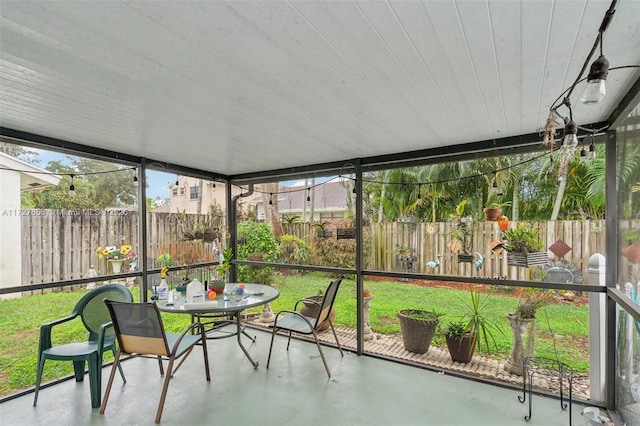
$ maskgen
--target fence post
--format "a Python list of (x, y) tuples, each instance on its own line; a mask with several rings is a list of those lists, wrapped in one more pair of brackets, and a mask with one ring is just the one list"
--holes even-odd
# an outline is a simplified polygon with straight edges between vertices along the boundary
[[(595, 293), (591, 292), (589, 295), (589, 342), (590, 364), (589, 370), (590, 384), (590, 399), (596, 401), (604, 401), (605, 395), (605, 354), (606, 342), (605, 311), (606, 295), (601, 293)], [(589, 285), (606, 286), (605, 277), (606, 261), (604, 256), (600, 253), (596, 253), (589, 258), (588, 263)]]

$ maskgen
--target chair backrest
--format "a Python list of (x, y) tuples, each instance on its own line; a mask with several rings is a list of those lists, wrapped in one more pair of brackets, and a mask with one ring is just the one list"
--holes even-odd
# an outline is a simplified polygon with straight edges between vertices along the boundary
[(169, 356), (169, 350), (163, 325), (159, 310), (154, 303), (131, 303), (108, 300), (103, 300), (109, 310), (116, 334), (118, 340), (119, 348), (122, 352), (130, 354), (152, 355)]
[[(104, 324), (111, 321), (109, 312), (103, 302), (104, 298), (121, 301), (133, 302), (133, 297), (129, 289), (121, 284), (113, 283), (103, 285), (89, 291), (78, 301), (73, 311), (73, 315), (77, 315), (81, 317), (83, 324), (90, 333), (89, 340), (93, 340), (97, 339), (100, 327)], [(109, 334), (113, 335), (113, 331)]]
[(341, 277), (330, 283), (324, 295), (320, 310), (318, 317), (316, 321), (316, 327), (321, 325), (329, 318), (332, 307), (340, 284), (343, 278)]

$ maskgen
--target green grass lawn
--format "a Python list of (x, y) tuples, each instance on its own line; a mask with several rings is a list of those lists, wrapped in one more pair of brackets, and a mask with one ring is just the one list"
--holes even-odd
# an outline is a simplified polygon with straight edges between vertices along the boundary
[[(0, 301), (0, 397), (11, 394), (34, 385), (40, 324), (68, 315), (83, 292), (78, 291), (53, 293)], [(371, 301), (370, 324), (375, 333), (388, 334), (400, 333), (397, 311), (404, 309), (430, 309), (443, 314), (441, 326), (460, 317), (464, 311), (464, 302), (469, 296), (468, 291), (418, 286), (409, 282), (383, 281), (366, 281), (365, 286), (374, 296)], [(539, 311), (537, 317), (536, 355), (554, 358), (556, 352), (559, 360), (567, 363), (579, 371), (588, 371), (588, 307), (561, 303), (554, 303)], [(274, 285), (280, 290), (280, 297), (271, 304), (274, 312), (284, 309), (292, 309), (296, 301), (303, 297), (323, 293), (331, 278), (317, 274), (289, 276), (278, 276)], [(505, 313), (514, 311), (519, 299), (495, 293), (490, 296), (487, 316), (503, 331), (495, 333), (497, 347), (488, 354), (485, 348), (478, 348), (475, 354), (485, 354), (505, 361), (511, 347), (511, 331)], [(337, 295), (335, 306), (337, 312), (335, 324), (355, 328), (356, 318), (355, 280), (344, 280)], [(78, 320), (54, 328), (54, 345), (85, 338), (84, 328)], [(72, 363), (47, 361), (42, 382), (49, 381), (72, 373)], [(168, 331), (179, 332), (189, 323), (189, 316), (163, 313), (163, 320)], [(433, 343), (444, 346), (444, 338), (438, 334)], [(135, 286), (132, 290), (137, 301), (139, 295)], [(112, 356), (108, 354), (105, 359), (110, 360)], [(253, 308), (258, 313), (262, 308)]]

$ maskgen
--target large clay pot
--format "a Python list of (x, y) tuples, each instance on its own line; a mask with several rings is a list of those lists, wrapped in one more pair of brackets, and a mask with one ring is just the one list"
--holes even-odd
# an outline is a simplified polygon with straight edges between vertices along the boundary
[[(302, 300), (304, 304), (300, 311), (301, 314), (308, 317), (316, 318), (319, 314), (320, 306), (324, 297), (325, 296), (319, 295), (317, 296), (312, 296), (306, 297)], [(328, 319), (321, 324), (317, 327), (317, 331), (327, 330), (330, 326)], [(335, 308), (333, 306), (329, 315), (329, 319), (333, 322), (335, 318), (336, 314)]]
[(433, 338), (440, 320), (438, 316), (434, 313), (429, 311), (415, 310), (401, 310), (398, 314), (405, 350), (411, 352), (423, 354), (428, 352)]

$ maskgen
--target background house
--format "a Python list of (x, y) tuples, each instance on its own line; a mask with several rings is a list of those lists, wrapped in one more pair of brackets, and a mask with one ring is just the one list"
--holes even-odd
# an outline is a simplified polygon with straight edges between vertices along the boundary
[[(170, 195), (169, 200), (167, 205), (158, 207), (154, 211), (159, 212), (197, 214), (208, 214), (212, 213), (216, 214), (221, 213), (223, 222), (227, 220), (223, 212), (226, 211), (226, 186), (224, 183), (187, 176), (179, 176), (176, 181), (168, 187)], [(238, 186), (232, 186), (232, 195), (236, 195), (242, 191)]]
[[(278, 203), (280, 218), (298, 216), (300, 221), (307, 222), (326, 221), (347, 217), (349, 208), (351, 193), (350, 183), (336, 180), (314, 185), (308, 185), (280, 186), (277, 194), (272, 194), (272, 203)], [(263, 194), (259, 193), (249, 198), (245, 202), (247, 206), (256, 210), (258, 219), (263, 220), (265, 216), (264, 211)]]
[[(0, 235), (3, 235), (0, 239), (0, 288), (21, 285), (22, 256), (22, 240), (21, 217), (22, 213), (37, 214), (44, 210), (21, 210), (21, 195), (22, 191), (58, 184), (60, 178), (53, 175), (49, 171), (32, 165), (16, 158), (0, 152)], [(0, 298), (17, 297), (20, 293), (12, 293), (7, 295), (0, 296)]]

